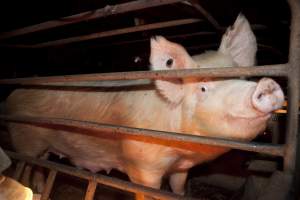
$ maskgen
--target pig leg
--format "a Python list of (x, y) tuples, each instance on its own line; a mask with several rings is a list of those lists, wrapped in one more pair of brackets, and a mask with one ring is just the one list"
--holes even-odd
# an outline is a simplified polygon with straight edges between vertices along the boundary
[[(47, 143), (42, 138), (47, 136), (43, 135), (43, 131), (45, 131), (46, 130), (41, 128), (35, 127), (33, 127), (30, 125), (14, 123), (10, 123), (8, 128), (12, 138), (13, 145), (17, 152), (19, 152), (27, 156), (36, 157), (36, 158), (41, 156), (39, 155), (43, 155), (43, 153), (47, 151), (48, 147)], [(25, 168), (24, 172), (23, 177), (20, 182), (24, 184), (24, 185), (29, 186), (32, 168), (32, 166), (28, 164)], [(42, 180), (41, 175), (34, 175), (36, 176), (38, 180)], [(42, 184), (38, 184), (39, 188)]]
[(170, 180), (169, 181), (172, 191), (177, 194), (184, 195), (185, 190), (184, 188), (187, 176), (187, 172), (177, 172), (179, 173), (175, 173), (170, 176)]
[[(135, 183), (143, 185), (149, 187), (157, 189), (159, 189), (161, 185), (161, 179), (163, 175), (164, 174), (160, 172), (156, 172), (140, 169), (132, 168), (128, 170), (128, 174), (131, 181)], [(135, 200), (153, 200), (153, 198), (145, 196), (145, 195), (137, 193), (135, 198), (137, 199)]]

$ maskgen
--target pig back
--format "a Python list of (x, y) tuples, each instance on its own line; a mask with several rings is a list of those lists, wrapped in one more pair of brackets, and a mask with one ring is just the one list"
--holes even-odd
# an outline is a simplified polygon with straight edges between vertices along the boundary
[[(117, 89), (110, 91), (91, 91), (87, 90), (83, 91), (45, 90), (37, 89), (19, 89), (13, 92), (7, 99), (7, 109), (9, 114), (13, 114), (33, 116), (64, 118), (112, 124), (134, 127), (171, 131), (178, 131), (180, 115), (178, 109), (171, 109), (156, 93), (156, 91), (147, 87), (147, 89), (129, 90), (126, 91)], [(122, 154), (126, 154), (126, 159), (128, 159), (129, 147), (125, 144), (133, 144), (130, 142), (122, 145), (120, 140), (113, 138), (102, 138), (89, 136), (78, 134), (71, 134), (65, 131), (52, 129), (53, 130), (28, 125), (18, 124), (10, 124), (11, 134), (16, 138), (20, 138), (24, 137), (24, 132), (19, 130), (26, 130), (26, 138), (30, 137), (32, 140), (37, 139), (46, 143), (45, 146), (48, 150), (61, 155), (69, 157), (74, 164), (88, 169), (95, 172), (104, 169), (108, 171), (112, 168), (116, 168), (124, 172), (123, 165), (124, 158)], [(20, 145), (20, 140), (16, 139), (14, 143), (18, 150), (23, 152), (25, 144)], [(155, 148), (158, 152), (163, 153), (159, 149), (164, 149), (163, 146), (151, 144), (151, 149)], [(136, 153), (133, 157), (136, 158)]]
[[(144, 119), (149, 122), (154, 119), (157, 119), (156, 113), (162, 114), (159, 112), (155, 112), (155, 108), (160, 111), (170, 109), (156, 94), (155, 90), (150, 87), (153, 87), (148, 85), (146, 89), (130, 90), (132, 89), (117, 88), (113, 87), (111, 90), (106, 87), (98, 90), (81, 90), (79, 91), (43, 89), (18, 89), (12, 92), (12, 94), (6, 99), (6, 110), (8, 114), (16, 114), (34, 116), (63, 118), (105, 123), (115, 124), (129, 126), (145, 127), (145, 126), (140, 119)], [(140, 115), (139, 118), (135, 116)]]

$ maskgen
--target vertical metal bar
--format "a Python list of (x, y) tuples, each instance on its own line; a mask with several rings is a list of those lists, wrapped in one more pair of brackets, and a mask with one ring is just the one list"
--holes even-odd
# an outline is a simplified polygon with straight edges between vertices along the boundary
[(13, 176), (13, 179), (18, 180), (16, 181), (20, 180), (20, 179), (25, 167), (25, 163), (26, 165), (25, 161), (19, 161), (16, 166), (16, 169)]
[(95, 181), (91, 181), (90, 179), (88, 186), (88, 188), (87, 188), (84, 200), (93, 200), (94, 198), (95, 190), (96, 192), (97, 182)]
[(146, 196), (142, 193), (136, 193), (135, 198), (135, 200), (145, 200), (146, 198)]
[(300, 7), (300, 0), (288, 0), (291, 10), (292, 17), (291, 22), (290, 46), (289, 53), (289, 60), (290, 68), (289, 66), (288, 91), (288, 117), (287, 128), (286, 145), (286, 149), (284, 158), (284, 167), (286, 171), (294, 172), (295, 168), (296, 149), (298, 132), (298, 109), (299, 93), (300, 57), (300, 11), (299, 13)]
[(299, 130), (298, 117), (298, 105), (300, 89), (299, 87), (300, 81), (300, 11), (300, 0), (287, 0), (290, 6), (291, 14), (291, 30), (290, 37), (289, 60), (290, 67), (289, 71), (288, 98), (289, 98), (288, 109), (288, 115), (286, 145), (286, 150), (284, 160), (284, 169), (292, 174), (294, 178), (292, 185), (290, 198), (296, 199), (300, 193), (298, 189), (300, 185), (300, 171), (299, 173), (300, 165), (300, 159), (296, 159), (300, 152)]
[(50, 193), (52, 189), (57, 173), (57, 171), (55, 170), (50, 170), (50, 172), (48, 176), (44, 190), (42, 193), (41, 200), (48, 200), (50, 195)]

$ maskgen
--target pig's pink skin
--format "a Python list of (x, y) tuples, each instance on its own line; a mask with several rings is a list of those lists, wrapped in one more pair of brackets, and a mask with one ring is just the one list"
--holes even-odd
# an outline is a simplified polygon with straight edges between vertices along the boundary
[[(186, 81), (186, 95), (182, 103), (175, 107), (170, 105), (159, 96), (154, 88), (145, 90), (114, 92), (83, 92), (27, 89), (20, 89), (13, 92), (7, 100), (9, 113), (13, 114), (65, 118), (90, 121), (166, 131), (171, 131), (216, 137), (232, 138), (243, 140), (250, 140), (265, 128), (269, 113), (263, 113), (252, 106), (251, 98), (257, 87), (255, 82), (236, 80), (201, 82)], [(180, 149), (167, 142), (163, 144), (155, 144), (155, 141), (148, 140), (144, 142), (124, 139), (104, 139), (78, 134), (72, 134), (61, 131), (41, 128), (29, 125), (11, 123), (9, 127), (15, 147), (19, 151), (28, 155), (37, 156), (48, 150), (58, 151), (69, 158), (76, 165), (96, 172), (102, 170), (108, 171), (113, 168), (127, 173), (132, 181), (153, 187), (159, 188), (161, 177), (167, 173), (174, 174), (187, 170), (196, 164), (213, 159), (228, 149), (207, 146), (197, 147), (190, 145), (189, 149), (197, 152)], [(201, 91), (204, 86), (206, 91)]]
[[(136, 90), (119, 87), (111, 91), (70, 91), (27, 89), (19, 89), (13, 92), (7, 100), (8, 113), (33, 116), (64, 118), (89, 121), (165, 131), (170, 131), (215, 137), (229, 138), (248, 141), (264, 130), (271, 111), (281, 106), (283, 101), (283, 94), (279, 86), (272, 79), (264, 79), (259, 83), (241, 80), (220, 80), (188, 78), (177, 80), (157, 80), (153, 86), (149, 81)], [(173, 191), (179, 194), (184, 194), (184, 185), (188, 169), (197, 164), (211, 160), (229, 150), (220, 147), (187, 143), (183, 144), (183, 148), (176, 142), (161, 141), (145, 138), (141, 141), (132, 140), (128, 137), (99, 138), (80, 134), (73, 134), (58, 130), (49, 129), (23, 124), (10, 123), (9, 127), (16, 150), (31, 156), (39, 156), (48, 151), (56, 152), (69, 158), (76, 166), (85, 168), (95, 172), (102, 170), (109, 171), (114, 168), (127, 173), (132, 181), (138, 183), (155, 188), (160, 188), (161, 179), (165, 174), (170, 174), (170, 184)], [(153, 70), (162, 69), (194, 68), (199, 66), (188, 54), (182, 46), (168, 41), (161, 36), (151, 40), (151, 53), (150, 60)], [(211, 62), (211, 56), (215, 59), (222, 57), (220, 62), (214, 62), (215, 67), (222, 67), (223, 62), (233, 66), (236, 62), (241, 66), (254, 62), (255, 55), (243, 55), (243, 52), (255, 52), (256, 43), (249, 41), (245, 47), (230, 41), (244, 41), (240, 39), (233, 39), (230, 35), (238, 36), (235, 30), (231, 30), (236, 34), (225, 35), (218, 52), (211, 52), (202, 57), (202, 64)], [(246, 21), (239, 17), (236, 29), (250, 31), (248, 24), (245, 28), (240, 28)], [(106, 86), (128, 85), (128, 82), (107, 82)], [(252, 51), (238, 51), (228, 44), (233, 44), (237, 47), (248, 48)], [(168, 67), (166, 63), (171, 57), (173, 61)], [(263, 103), (258, 103), (257, 99), (263, 98)], [(271, 107), (267, 102), (272, 102)]]

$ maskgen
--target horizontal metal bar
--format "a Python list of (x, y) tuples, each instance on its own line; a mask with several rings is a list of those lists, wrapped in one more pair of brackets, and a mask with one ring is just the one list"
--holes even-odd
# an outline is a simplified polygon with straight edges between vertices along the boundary
[[(207, 31), (204, 31), (200, 32), (191, 33), (183, 34), (179, 34), (175, 35), (163, 36), (169, 39), (184, 38), (198, 36), (207, 36), (216, 35), (216, 32)], [(94, 46), (101, 47), (112, 46), (121, 45), (125, 45), (134, 43), (145, 42), (149, 42), (149, 38), (145, 39), (131, 40), (124, 41), (121, 41), (113, 42), (102, 44), (97, 44)], [(7, 48), (35, 48), (34, 46), (30, 45), (11, 44), (0, 44), (0, 47)], [(217, 47), (217, 44), (216, 45)]]
[(149, 24), (130, 27), (117, 29), (112, 30), (108, 31), (93, 33), (85, 35), (77, 36), (51, 41), (46, 42), (33, 45), (30, 45), (31, 48), (41, 48), (68, 44), (76, 42), (80, 42), (89, 40), (96, 39), (113, 36), (130, 33), (142, 31), (171, 27), (175, 26), (186, 25), (196, 23), (203, 21), (204, 20), (199, 19), (195, 19), (191, 18), (192, 19), (184, 19), (161, 22)]
[[(210, 36), (218, 34), (216, 32), (208, 31), (202, 31), (200, 32), (188, 33), (184, 34), (168, 35), (164, 35), (165, 38), (170, 39), (185, 38), (199, 36)], [(132, 40), (121, 41), (113, 42), (105, 44), (98, 44), (95, 46), (100, 47), (112, 46), (119, 45), (125, 45), (134, 43), (145, 42), (149, 42), (149, 38), (146, 39)], [(11, 46), (6, 46), (9, 47)], [(17, 45), (16, 48), (18, 47)]]
[(66, 17), (62, 18), (58, 20), (53, 20), (34, 25), (15, 30), (3, 33), (0, 34), (0, 39), (6, 39), (17, 36), (26, 34), (40, 31), (49, 29), (77, 23), (90, 20), (97, 19), (109, 16), (128, 12), (132, 11), (136, 11), (149, 8), (170, 4), (181, 2), (180, 0), (136, 0), (138, 1), (133, 1), (121, 4), (113, 5), (111, 6), (109, 5), (103, 8), (95, 10), (84, 12)]
[[(151, 142), (164, 145), (172, 146), (179, 148), (187, 149), (193, 151), (201, 151), (201, 145), (210, 145), (228, 148), (238, 149), (247, 151), (258, 152), (276, 156), (283, 156), (284, 152), (284, 149), (282, 145), (267, 144), (251, 142), (252, 143), (229, 140), (218, 138), (214, 138), (202, 136), (198, 136), (186, 134), (170, 132), (149, 130), (150, 129), (134, 128), (104, 124), (100, 123), (58, 118), (35, 117), (25, 116), (0, 115), (0, 120), (21, 123), (27, 123), (48, 128), (65, 130), (71, 133), (79, 133), (97, 137), (121, 138), (130, 139), (147, 142), (151, 140)], [(173, 142), (166, 143), (168, 140)], [(50, 128), (49, 125), (53, 125)]]
[(33, 164), (55, 170), (59, 172), (78, 177), (89, 180), (95, 181), (98, 183), (116, 188), (118, 189), (135, 193), (142, 193), (148, 196), (154, 197), (160, 199), (169, 200), (178, 199), (182, 199), (197, 200), (190, 197), (185, 197), (178, 195), (165, 191), (160, 190), (147, 187), (130, 182), (121, 180), (116, 178), (110, 177), (104, 175), (96, 174), (83, 170), (61, 164), (56, 163), (45, 160), (38, 159), (13, 152), (9, 151), (5, 151), (9, 157), (13, 159), (22, 160), (27, 162)]
[(287, 64), (280, 64), (276, 65), (269, 65), (253, 67), (235, 67), (213, 68), (190, 69), (180, 70), (171, 70), (149, 71), (122, 72), (104, 73), (73, 75), (58, 76), (40, 77), (21, 78), (11, 79), (4, 79), (0, 80), (0, 84), (10, 84), (35, 85), (44, 83), (67, 82), (86, 81), (109, 80), (123, 80), (146, 79), (176, 78), (191, 77), (227, 77), (250, 76), (287, 76), (288, 66)]

